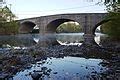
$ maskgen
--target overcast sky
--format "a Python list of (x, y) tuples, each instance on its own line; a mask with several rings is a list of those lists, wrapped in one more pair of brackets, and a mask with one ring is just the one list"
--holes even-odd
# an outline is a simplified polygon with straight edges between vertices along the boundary
[(9, 8), (11, 6), (8, 4), (12, 4), (11, 9), (13, 12), (18, 18), (19, 19), (28, 18), (41, 16), (50, 15), (58, 14), (71, 13), (101, 13), (105, 12), (105, 6), (103, 5), (97, 5), (96, 6), (97, 0), (96, 1), (96, 2), (89, 2), (89, 0), (87, 0), (85, 1), (87, 2), (83, 2), (86, 0), (7, 0), (6, 1)]

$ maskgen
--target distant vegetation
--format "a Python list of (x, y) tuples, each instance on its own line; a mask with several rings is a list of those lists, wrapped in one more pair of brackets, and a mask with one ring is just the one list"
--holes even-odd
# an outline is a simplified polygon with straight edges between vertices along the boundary
[(74, 22), (66, 22), (62, 24), (56, 29), (57, 34), (58, 33), (77, 33), (82, 31), (82, 28), (78, 23)]
[(0, 11), (0, 34), (17, 34), (18, 32), (18, 25), (16, 21), (14, 21), (15, 17), (15, 16), (7, 6), (6, 6), (2, 8), (1, 6)]
[(107, 34), (111, 37), (118, 38), (120, 39), (120, 13), (118, 12), (110, 12), (106, 19), (109, 19), (107, 18), (112, 19), (114, 19), (106, 23), (101, 26), (103, 28), (101, 28), (103, 33)]
[[(106, 23), (102, 24), (101, 29), (102, 32), (108, 35), (109, 35), (109, 37), (116, 39), (120, 39), (120, 0), (98, 0), (99, 1), (95, 4), (104, 4), (106, 7), (107, 13), (108, 11), (108, 17), (107, 15), (106, 20), (110, 20), (109, 19), (111, 20)], [(89, 0), (93, 2), (97, 0), (91, 0)]]

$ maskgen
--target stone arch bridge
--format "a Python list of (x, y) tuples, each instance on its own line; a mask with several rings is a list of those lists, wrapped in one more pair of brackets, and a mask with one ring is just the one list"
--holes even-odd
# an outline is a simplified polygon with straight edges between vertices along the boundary
[(82, 32), (85, 33), (83, 34), (87, 36), (87, 39), (84, 40), (87, 40), (88, 38), (89, 42), (91, 37), (89, 36), (93, 36), (95, 32), (96, 27), (97, 28), (96, 24), (97, 25), (104, 19), (107, 14), (108, 13), (77, 13), (73, 14), (60, 14), (54, 15), (44, 16), (31, 18), (19, 20), (20, 25), (19, 30), (20, 33), (27, 33), (29, 30), (29, 32), (33, 30), (34, 26), (38, 25), (36, 26), (39, 27), (39, 33), (42, 34), (50, 33), (54, 33), (56, 32), (56, 28), (61, 24), (65, 22), (74, 21), (79, 23), (82, 27)]
[(46, 33), (52, 33), (56, 32), (56, 28), (61, 24), (65, 22), (74, 21), (79, 23), (82, 27), (82, 32), (86, 34), (93, 34), (94, 32), (93, 30), (95, 29), (97, 24), (101, 22), (105, 17), (107, 14), (108, 13), (77, 13), (75, 14), (62, 14), (54, 15), (44, 16), (31, 18), (19, 20), (20, 24), (19, 32), (22, 33), (26, 33), (28, 31), (32, 30), (35, 25), (37, 25), (39, 28), (39, 33), (43, 34)]

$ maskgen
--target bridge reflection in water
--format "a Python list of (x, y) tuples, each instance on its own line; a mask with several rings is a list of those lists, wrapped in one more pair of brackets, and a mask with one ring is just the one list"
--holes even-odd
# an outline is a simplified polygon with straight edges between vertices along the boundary
[[(9, 45), (15, 47), (28, 47), (36, 45), (38, 45), (42, 47), (46, 46), (45, 47), (53, 45), (80, 45), (84, 42), (87, 41), (87, 39), (85, 40), (84, 36), (83, 35), (85, 34), (81, 33), (61, 33), (59, 34), (47, 34), (43, 35), (39, 34), (25, 34), (13, 35), (9, 36), (5, 35), (6, 36), (0, 36), (0, 45), (1, 47), (7, 45)], [(103, 35), (98, 33), (95, 37), (89, 37), (94, 41), (92, 42), (96, 42), (99, 46), (101, 40), (100, 40), (102, 35), (103, 38), (105, 36)], [(89, 38), (88, 36), (86, 37)], [(88, 41), (89, 40), (91, 39), (88, 39)]]
[[(106, 62), (109, 63), (111, 63), (105, 58), (106, 59), (102, 59), (96, 58), (98, 59), (89, 58), (89, 59), (78, 57), (72, 57), (68, 56), (70, 57), (58, 58), (50, 58), (48, 57), (47, 59), (36, 62), (38, 63), (32, 64), (31, 63), (32, 67), (30, 69), (26, 69), (22, 71), (19, 72), (10, 79), (8, 80), (32, 80), (31, 74), (30, 73), (34, 74), (34, 72), (38, 72), (41, 73), (43, 79), (40, 80), (50, 80), (48, 79), (55, 80), (92, 80), (107, 80), (110, 75), (108, 74), (106, 74), (109, 68), (109, 66), (105, 66)], [(60, 34), (47, 34), (43, 35), (37, 34), (23, 34), (11, 36), (0, 36), (0, 45), (4, 47), (6, 47), (2, 45), (9, 45), (15, 47), (27, 47), (37, 45), (43, 46), (45, 47), (53, 45), (77, 45), (81, 46), (83, 43), (90, 44), (95, 44), (101, 46), (102, 44), (102, 37), (104, 40), (105, 36), (105, 35), (97, 33), (95, 37), (90, 35), (85, 35), (82, 33), (70, 33), (64, 34), (66, 33), (62, 33)], [(117, 76), (115, 75), (110, 79), (112, 80), (119, 80), (119, 78), (114, 76)], [(84, 41), (89, 41), (87, 40), (91, 40), (91, 42), (86, 42)], [(43, 72), (41, 71), (45, 71), (46, 72)], [(115, 66), (116, 68), (116, 65)]]

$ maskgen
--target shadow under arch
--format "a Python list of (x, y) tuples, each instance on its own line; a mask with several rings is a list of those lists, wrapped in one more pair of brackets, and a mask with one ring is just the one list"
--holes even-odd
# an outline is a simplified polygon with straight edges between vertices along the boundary
[(36, 25), (34, 22), (28, 21), (24, 21), (26, 22), (21, 23), (19, 29), (19, 33), (23, 33), (23, 34), (27, 33), (31, 33)]
[[(69, 19), (63, 19), (65, 18), (61, 19), (57, 19), (50, 22), (47, 26), (47, 32), (50, 33), (55, 33), (57, 28), (57, 27), (63, 23), (73, 21), (73, 22), (77, 22), (77, 21)], [(79, 21), (78, 23), (80, 24)]]

